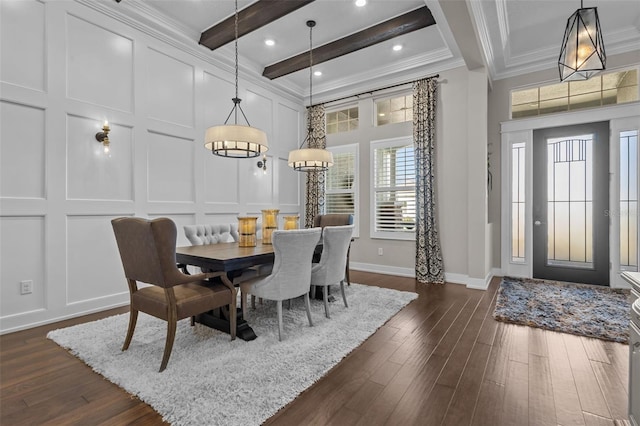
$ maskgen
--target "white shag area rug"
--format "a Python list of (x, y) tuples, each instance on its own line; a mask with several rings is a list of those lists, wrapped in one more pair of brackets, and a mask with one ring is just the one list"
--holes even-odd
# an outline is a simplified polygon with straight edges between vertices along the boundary
[(149, 404), (167, 421), (174, 425), (260, 425), (324, 375), (410, 301), (417, 298), (417, 294), (363, 285), (345, 286), (349, 308), (345, 308), (338, 288), (333, 291), (336, 301), (330, 304), (330, 320), (325, 317), (322, 301), (311, 300), (313, 327), (309, 327), (302, 297), (294, 300), (290, 311), (283, 303), (284, 335), (282, 342), (278, 341), (278, 328), (275, 302), (266, 301), (249, 310), (249, 323), (259, 337), (249, 343), (238, 339), (232, 342), (228, 335), (199, 324), (191, 328), (188, 318), (179, 322), (172, 353), (167, 369), (163, 373), (158, 372), (166, 337), (166, 322), (140, 313), (131, 345), (126, 352), (121, 351), (128, 323), (129, 313), (50, 332), (47, 337), (68, 350), (110, 381)]

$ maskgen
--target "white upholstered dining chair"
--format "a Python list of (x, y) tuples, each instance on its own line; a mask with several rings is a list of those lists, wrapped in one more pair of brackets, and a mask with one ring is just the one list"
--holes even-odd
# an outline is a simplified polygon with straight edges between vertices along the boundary
[(340, 284), (341, 293), (346, 308), (348, 306), (344, 290), (345, 272), (348, 252), (353, 231), (355, 225), (345, 225), (341, 226), (327, 226), (323, 228), (322, 237), (323, 248), (319, 264), (314, 262), (311, 272), (311, 287), (322, 286), (323, 292), (323, 298), (326, 318), (330, 318), (328, 303), (328, 286), (334, 284)]
[(310, 288), (312, 257), (316, 246), (321, 236), (321, 228), (312, 228), (310, 229), (288, 230), (275, 230), (272, 236), (272, 241), (274, 252), (274, 264), (271, 274), (265, 277), (254, 278), (240, 283), (243, 318), (247, 319), (247, 303), (249, 294), (263, 299), (277, 301), (277, 306), (279, 340), (282, 340), (283, 332), (282, 307), (282, 301), (292, 299), (304, 295), (306, 311), (310, 326), (313, 325), (310, 310), (309, 292)]

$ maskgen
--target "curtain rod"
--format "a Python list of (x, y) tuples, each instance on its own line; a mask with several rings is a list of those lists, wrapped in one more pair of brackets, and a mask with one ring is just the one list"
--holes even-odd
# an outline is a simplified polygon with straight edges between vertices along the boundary
[(393, 88), (406, 85), (411, 84), (419, 80), (428, 79), (439, 78), (439, 74), (436, 74), (429, 77), (426, 77), (414, 80), (408, 82), (400, 83), (384, 87), (363, 92), (352, 95), (346, 96), (328, 101), (317, 104), (311, 105), (312, 106), (323, 105), (347, 99), (354, 97), (359, 97), (366, 94), (372, 94), (376, 92)]

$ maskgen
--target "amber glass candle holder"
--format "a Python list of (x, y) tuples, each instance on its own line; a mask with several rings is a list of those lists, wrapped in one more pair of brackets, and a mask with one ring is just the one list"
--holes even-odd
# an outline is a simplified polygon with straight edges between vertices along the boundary
[(262, 211), (262, 229), (262, 240), (263, 244), (272, 244), (272, 235), (273, 231), (277, 229), (277, 218), (279, 211), (278, 209), (267, 209)]
[(256, 226), (258, 217), (238, 217), (239, 247), (256, 247)]
[(283, 217), (284, 221), (284, 230), (287, 230), (298, 229), (298, 223), (299, 217), (298, 215), (295, 215), (291, 216), (285, 216)]

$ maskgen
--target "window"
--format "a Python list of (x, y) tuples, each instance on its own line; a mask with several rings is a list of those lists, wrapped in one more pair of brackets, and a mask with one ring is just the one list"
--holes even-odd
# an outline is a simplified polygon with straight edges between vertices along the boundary
[(598, 75), (583, 81), (573, 81), (527, 89), (513, 91), (511, 95), (511, 112), (512, 118), (520, 118), (601, 106), (630, 102), (639, 100), (638, 89), (638, 69), (634, 69)]
[(515, 143), (511, 145), (511, 193), (512, 191), (511, 200), (511, 261), (521, 263), (525, 261), (525, 164), (525, 143)]
[(326, 148), (333, 153), (334, 160), (334, 164), (326, 173), (326, 190), (325, 213), (352, 214), (354, 217), (354, 237), (358, 236), (358, 184), (357, 178), (358, 174), (357, 166), (358, 162), (358, 144), (352, 144), (336, 147)]
[(375, 102), (376, 108), (376, 125), (380, 126), (393, 123), (398, 123), (410, 121), (413, 121), (413, 94), (378, 100)]
[(326, 133), (330, 134), (349, 131), (358, 129), (359, 115), (358, 107), (354, 106), (336, 111), (326, 113)]
[(637, 249), (638, 245), (638, 189), (637, 185), (638, 179), (638, 130), (626, 131), (620, 133), (620, 220), (620, 266), (622, 270), (638, 271), (638, 253)]
[(415, 239), (415, 176), (416, 172), (413, 143), (411, 137), (403, 137), (394, 139), (372, 142), (371, 156), (373, 191), (371, 199), (371, 238), (402, 239)]

